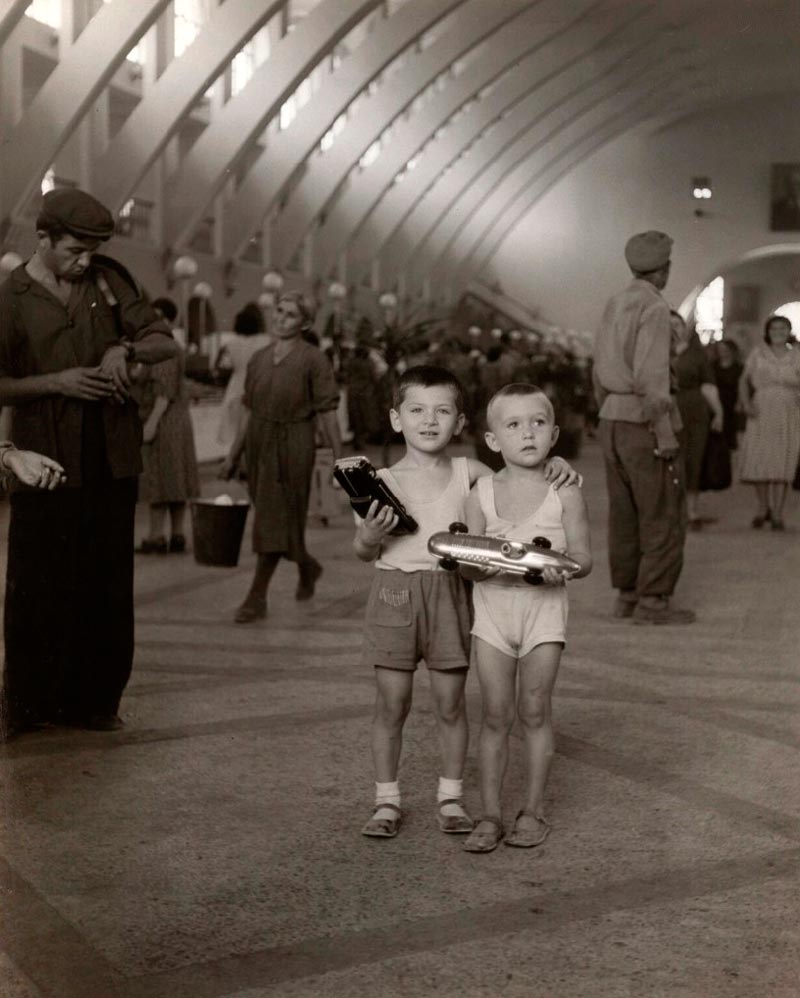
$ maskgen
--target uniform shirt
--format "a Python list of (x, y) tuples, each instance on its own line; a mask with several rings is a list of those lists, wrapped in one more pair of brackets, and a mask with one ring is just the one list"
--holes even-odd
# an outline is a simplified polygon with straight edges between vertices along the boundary
[[(18, 378), (55, 373), (74, 367), (98, 366), (107, 348), (119, 342), (122, 335), (134, 341), (154, 333), (170, 336), (169, 328), (121, 274), (114, 269), (93, 263), (81, 280), (74, 283), (68, 304), (63, 304), (20, 265), (0, 288), (0, 377)], [(141, 427), (136, 402), (96, 402), (52, 394), (14, 405), (12, 416), (13, 440), (20, 449), (32, 450), (55, 458), (65, 469), (68, 486), (82, 485), (82, 448), (89, 425), (102, 435), (108, 470), (113, 478), (134, 477), (141, 471)], [(117, 304), (114, 310), (96, 279), (101, 272)]]
[(674, 432), (681, 425), (670, 392), (670, 359), (671, 337), (669, 307), (655, 287), (647, 281), (635, 278), (627, 288), (610, 299), (605, 309), (595, 340), (593, 376), (600, 418), (638, 423), (653, 422), (659, 447), (674, 447), (677, 443)]

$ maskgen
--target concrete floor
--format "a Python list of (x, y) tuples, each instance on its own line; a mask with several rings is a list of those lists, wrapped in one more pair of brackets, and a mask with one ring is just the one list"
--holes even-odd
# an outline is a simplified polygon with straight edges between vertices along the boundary
[[(750, 530), (751, 496), (743, 487), (704, 499), (717, 524), (689, 537), (680, 599), (698, 610), (699, 622), (690, 627), (642, 628), (611, 619), (604, 536), (605, 500), (599, 452), (591, 441), (579, 462), (594, 526), (595, 573), (571, 587), (571, 627), (555, 700), (558, 752), (547, 795), (554, 830), (543, 848), (470, 856), (434, 826), (436, 745), (424, 668), (407, 730), (402, 778), (407, 822), (395, 841), (367, 840), (358, 833), (372, 802), (369, 740), (373, 677), (357, 665), (361, 617), (371, 570), (351, 557), (349, 514), (309, 529), (310, 546), (327, 567), (312, 604), (294, 603), (294, 571), (283, 564), (272, 588), (269, 620), (245, 628), (230, 619), (248, 584), (252, 555), (233, 570), (200, 567), (188, 556), (137, 560), (137, 666), (122, 709), (127, 728), (116, 734), (63, 731), (27, 736), (0, 750), (0, 997), (8, 998), (308, 998), (455, 996), (586, 998), (787, 998), (800, 994), (800, 785), (798, 775), (800, 502), (792, 495), (786, 535)], [(520, 767), (512, 764), (506, 792), (509, 816), (519, 800)], [(468, 801), (478, 811), (473, 743), (467, 775)], [(480, 695), (473, 675), (467, 684), (474, 736)]]

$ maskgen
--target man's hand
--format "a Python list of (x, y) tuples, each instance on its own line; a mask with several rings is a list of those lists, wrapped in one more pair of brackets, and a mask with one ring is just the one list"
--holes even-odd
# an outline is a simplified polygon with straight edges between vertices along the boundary
[(59, 463), (43, 455), (31, 451), (8, 449), (2, 454), (2, 465), (16, 476), (19, 481), (29, 486), (47, 490), (52, 490), (66, 481), (66, 477), (64, 469)]
[(582, 484), (582, 476), (572, 468), (570, 464), (560, 457), (555, 457), (548, 460), (544, 467), (545, 480), (557, 491), (562, 485)]
[(100, 363), (99, 370), (112, 379), (115, 391), (115, 395), (120, 401), (130, 397), (130, 379), (128, 371), (127, 359), (128, 355), (125, 346), (121, 344), (115, 344), (107, 349)]
[(657, 445), (654, 451), (655, 456), (663, 460), (670, 461), (674, 460), (679, 454), (679, 446), (659, 448)]
[(722, 413), (718, 413), (713, 416), (710, 426), (710, 428), (713, 432), (720, 433), (722, 432), (724, 423), (724, 417)]
[(157, 434), (157, 425), (153, 425), (148, 419), (143, 426), (143, 443), (148, 444), (153, 442)]
[(64, 396), (87, 400), (98, 401), (104, 400), (114, 397), (116, 393), (114, 381), (110, 375), (102, 371), (100, 367), (76, 367), (61, 371), (56, 376), (59, 392)]

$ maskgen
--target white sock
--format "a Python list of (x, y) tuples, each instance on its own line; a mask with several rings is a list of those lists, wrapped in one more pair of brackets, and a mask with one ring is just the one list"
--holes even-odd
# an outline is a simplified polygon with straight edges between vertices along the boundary
[(445, 800), (456, 800), (460, 803), (446, 805), (441, 810), (442, 814), (446, 816), (460, 816), (464, 811), (462, 804), (460, 802), (463, 795), (463, 780), (440, 777), (438, 782), (437, 801), (440, 805)]
[(379, 819), (384, 818), (388, 818), (393, 819), (397, 817), (396, 812), (391, 808), (382, 809), (382, 805), (390, 804), (400, 808), (401, 800), (399, 785), (398, 781), (384, 783), (376, 782), (375, 805), (379, 809), (374, 816)]

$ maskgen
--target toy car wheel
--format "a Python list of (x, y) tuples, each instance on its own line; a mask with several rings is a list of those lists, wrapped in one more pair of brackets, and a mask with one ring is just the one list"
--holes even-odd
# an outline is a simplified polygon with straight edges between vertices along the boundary
[(543, 579), (541, 573), (530, 571), (523, 576), (524, 581), (530, 585), (539, 585), (543, 584)]
[(445, 570), (450, 572), (458, 570), (458, 562), (453, 559), (449, 558), (442, 558), (439, 562), (441, 568)]
[(532, 543), (534, 546), (546, 549), (550, 549), (552, 545), (551, 541), (544, 537), (538, 536), (532, 539)]
[(463, 522), (459, 521), (455, 521), (449, 525), (448, 531), (451, 533), (457, 534), (460, 533), (464, 534), (468, 533), (468, 527)]

